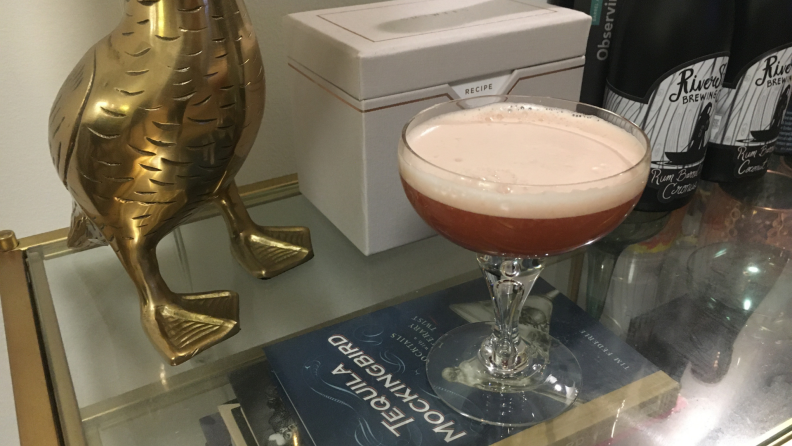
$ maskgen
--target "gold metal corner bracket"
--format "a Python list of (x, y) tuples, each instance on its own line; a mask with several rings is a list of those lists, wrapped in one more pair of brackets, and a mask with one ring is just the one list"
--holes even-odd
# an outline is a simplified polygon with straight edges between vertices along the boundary
[(19, 246), (19, 242), (14, 232), (10, 230), (0, 230), (0, 252), (9, 252), (14, 250)]
[(45, 360), (42, 354), (34, 302), (29, 285), (25, 251), (18, 249), (18, 242), (12, 231), (4, 230), (0, 232), (0, 303), (2, 310), (4, 327), (0, 328), (5, 330), (9, 364), (16, 412), (20, 444), (29, 445), (55, 446), (60, 445), (57, 423), (58, 415), (49, 394)]

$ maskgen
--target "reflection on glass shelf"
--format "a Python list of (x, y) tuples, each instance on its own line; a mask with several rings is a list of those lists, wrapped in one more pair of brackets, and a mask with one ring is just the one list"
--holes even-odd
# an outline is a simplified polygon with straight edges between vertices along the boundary
[[(163, 276), (175, 293), (195, 290), (231, 289), (239, 292), (241, 333), (181, 365), (172, 368), (151, 346), (140, 327), (138, 300), (135, 288), (108, 246), (46, 260), (44, 266), (87, 441), (91, 445), (163, 444), (168, 446), (201, 444), (199, 418), (216, 412), (217, 406), (231, 398), (222, 393), (230, 372), (263, 356), (260, 346), (395, 298), (414, 297), (481, 276), (473, 254), (437, 236), (367, 257), (363, 255), (301, 195), (250, 208), (250, 214), (262, 225), (302, 225), (311, 228), (315, 258), (300, 267), (267, 281), (253, 279), (234, 262), (222, 219), (215, 217), (185, 225), (160, 243), (157, 253)], [(569, 262), (548, 266), (547, 280), (563, 290), (567, 287)], [(132, 440), (145, 433), (145, 440)]]
[[(668, 444), (701, 446), (756, 444), (754, 440), (792, 417), (792, 267), (788, 229), (785, 224), (791, 208), (792, 178), (771, 172), (761, 180), (747, 184), (722, 186), (704, 181), (690, 205), (672, 214), (661, 232), (652, 239), (629, 246), (619, 256), (607, 289), (594, 287), (585, 293), (607, 296), (601, 321), (680, 384), (681, 389), (677, 405), (671, 413), (650, 421), (639, 429), (616, 440), (614, 444), (635, 446)], [(589, 273), (599, 265), (596, 261), (586, 269)], [(594, 258), (589, 250), (587, 263)]]
[[(137, 291), (108, 246), (46, 260), (44, 266), (88, 444), (109, 446), (133, 444), (194, 445), (202, 432), (197, 419), (216, 412), (217, 406), (234, 397), (222, 393), (230, 372), (263, 356), (260, 346), (395, 298), (414, 297), (481, 276), (473, 254), (437, 236), (367, 257), (363, 255), (301, 195), (250, 208), (250, 214), (263, 225), (302, 225), (311, 228), (315, 258), (300, 267), (267, 281), (253, 279), (234, 262), (222, 219), (215, 217), (186, 225), (160, 243), (157, 254), (165, 280), (174, 291), (229, 289), (239, 292), (241, 333), (181, 365), (172, 368), (151, 346), (140, 327)], [(568, 282), (568, 262), (548, 266), (546, 279), (564, 291)], [(146, 440), (132, 440), (145, 433)]]
[(118, 446), (151, 446), (155, 445), (182, 446), (207, 445), (207, 437), (199, 421), (204, 417), (218, 412), (218, 406), (235, 398), (234, 393), (230, 385), (225, 385), (218, 388), (212, 389), (183, 400), (178, 404), (162, 407), (129, 419), (122, 423), (115, 423), (100, 430), (93, 430), (90, 425), (85, 426), (89, 445)]
[(188, 292), (192, 289), (233, 289), (240, 294), (240, 333), (181, 366), (170, 367), (151, 347), (140, 327), (138, 301), (135, 289), (109, 248), (103, 247), (46, 261), (45, 265), (79, 405), (85, 407), (148, 384), (160, 382), (167, 389), (168, 378), (183, 371), (280, 338), (384, 301), (462, 274), (476, 271), (477, 265), (470, 253), (437, 237), (431, 238), (370, 257), (362, 256), (302, 195), (250, 209), (254, 219), (265, 225), (303, 225), (311, 228), (316, 255), (315, 259), (274, 279), (263, 281), (250, 278), (232, 259), (222, 219), (213, 218), (186, 225), (181, 229), (188, 262), (180, 262), (175, 240), (171, 236), (160, 244), (158, 255), (164, 277), (175, 292)]
[[(88, 444), (108, 446), (149, 445), (185, 446), (206, 443), (198, 419), (217, 413), (218, 406), (238, 396), (228, 387), (230, 373), (262, 360), (260, 346), (395, 298), (421, 295), (481, 276), (473, 255), (437, 236), (366, 258), (301, 195), (251, 208), (251, 215), (263, 225), (296, 224), (310, 226), (317, 257), (300, 267), (269, 281), (252, 280), (232, 259), (222, 219), (212, 218), (182, 226), (181, 239), (167, 238), (157, 251), (166, 279), (174, 290), (185, 293), (193, 289), (234, 289), (240, 293), (241, 333), (181, 366), (171, 367), (151, 348), (140, 327), (136, 290), (107, 246), (47, 260), (44, 264)], [(627, 248), (616, 263), (601, 321), (681, 384), (677, 407), (660, 417), (632, 420), (639, 428), (624, 433), (610, 444), (628, 446), (681, 445), (711, 446), (753, 444), (753, 440), (792, 417), (792, 263), (788, 249), (774, 238), (757, 240), (743, 235), (751, 232), (742, 226), (735, 239), (711, 238), (720, 225), (712, 208), (718, 185), (705, 185), (691, 206), (670, 217), (664, 229), (652, 239)], [(551, 266), (543, 273), (548, 281), (566, 294), (570, 261)]]
[[(723, 270), (711, 263), (695, 274), (691, 294), (680, 297), (633, 320), (628, 341), (641, 353), (680, 382), (682, 389), (677, 407), (664, 421), (648, 427), (624, 444), (637, 445), (671, 444), (676, 445), (734, 445), (753, 444), (752, 440), (792, 417), (792, 298), (792, 264), (770, 254), (765, 263), (784, 261), (783, 272), (770, 265), (771, 271), (756, 279), (748, 278), (742, 286), (732, 286), (718, 298), (700, 285), (717, 280)], [(750, 266), (756, 266), (756, 257), (751, 258), (750, 252), (737, 252), (730, 260), (729, 273), (753, 275)], [(691, 262), (697, 270), (702, 267), (697, 256), (718, 253), (723, 246), (710, 246), (696, 252)], [(748, 295), (755, 308), (731, 307), (737, 295)], [(713, 286), (714, 290), (725, 291), (725, 285)], [(738, 281), (736, 277), (728, 282), (733, 285)]]

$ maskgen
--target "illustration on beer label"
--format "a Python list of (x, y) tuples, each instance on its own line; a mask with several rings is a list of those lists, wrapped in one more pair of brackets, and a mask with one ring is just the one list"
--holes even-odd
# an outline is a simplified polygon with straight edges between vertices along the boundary
[(644, 130), (652, 145), (651, 171), (647, 187), (657, 191), (657, 198), (662, 204), (690, 195), (695, 191), (709, 137), (710, 121), (723, 81), (727, 66), (728, 55), (710, 55), (681, 67), (677, 67), (658, 80), (643, 99), (620, 92), (609, 83), (605, 96), (604, 107), (627, 118)]
[(744, 72), (735, 77), (735, 83), (725, 83), (724, 87), (714, 111), (714, 122), (711, 138), (711, 150), (728, 151), (728, 158), (732, 160), (734, 176), (738, 178), (765, 171), (769, 157), (775, 148), (775, 144), (780, 132), (785, 112), (789, 103), (792, 87), (792, 46), (779, 50), (774, 50), (759, 57), (754, 63), (748, 64)]
[(792, 100), (787, 107), (787, 111), (784, 117), (776, 144), (775, 153), (786, 155), (792, 154), (792, 110)]

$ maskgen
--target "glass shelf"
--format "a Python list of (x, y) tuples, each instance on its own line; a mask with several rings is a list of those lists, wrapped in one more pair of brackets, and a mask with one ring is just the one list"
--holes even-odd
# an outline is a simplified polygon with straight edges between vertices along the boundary
[[(61, 251), (44, 245), (27, 248), (27, 265), (39, 318), (52, 388), (65, 445), (194, 445), (207, 443), (197, 419), (216, 412), (219, 405), (235, 398), (227, 377), (230, 372), (266, 360), (261, 347), (344, 319), (480, 277), (474, 255), (436, 236), (366, 258), (301, 195), (261, 203), (249, 209), (254, 220), (261, 225), (301, 225), (310, 227), (316, 258), (269, 281), (253, 280), (232, 259), (224, 223), (217, 215), (184, 225), (160, 244), (157, 252), (164, 277), (175, 292), (231, 289), (240, 293), (240, 333), (182, 365), (171, 367), (155, 352), (140, 326), (137, 293), (111, 249), (103, 247), (80, 252)], [(588, 248), (584, 268), (582, 251), (553, 261), (542, 277), (574, 300), (680, 384), (680, 393), (673, 411), (630, 428), (606, 444), (643, 445), (772, 444), (792, 428), (792, 267), (779, 224), (790, 211), (754, 201), (760, 192), (746, 196), (706, 183), (690, 206), (671, 214), (636, 222), (613, 237)], [(751, 225), (766, 225), (768, 218), (771, 236), (757, 236)], [(761, 212), (763, 221), (745, 222)]]

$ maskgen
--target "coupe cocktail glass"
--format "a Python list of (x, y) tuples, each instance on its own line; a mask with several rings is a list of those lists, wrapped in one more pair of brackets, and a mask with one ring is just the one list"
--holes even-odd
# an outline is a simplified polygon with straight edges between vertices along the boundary
[(495, 312), (494, 323), (469, 323), (447, 333), (436, 342), (427, 359), (428, 380), (439, 397), (463, 415), (487, 423), (505, 426), (521, 426), (539, 423), (557, 416), (575, 401), (581, 380), (580, 366), (572, 353), (548, 333), (553, 301), (543, 296), (528, 296), (548, 257), (568, 252), (598, 240), (618, 226), (633, 207), (643, 191), (649, 172), (649, 143), (643, 132), (629, 121), (613, 113), (589, 105), (548, 98), (509, 96), (487, 96), (448, 102), (431, 107), (415, 116), (404, 128), (398, 152), (400, 174), (407, 197), (420, 216), (441, 235), (475, 253), (488, 284)]

